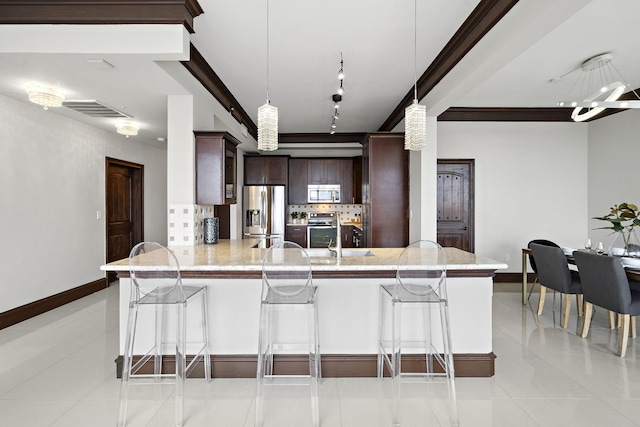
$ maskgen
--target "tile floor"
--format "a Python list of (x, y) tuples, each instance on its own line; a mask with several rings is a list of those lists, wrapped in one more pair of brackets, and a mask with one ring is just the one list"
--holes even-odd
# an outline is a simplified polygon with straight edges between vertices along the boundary
[[(496, 375), (491, 378), (460, 378), (456, 380), (461, 426), (640, 426), (640, 339), (631, 341), (625, 360), (615, 356), (617, 332), (608, 330), (606, 312), (597, 310), (588, 339), (577, 337), (578, 319), (573, 313), (568, 330), (562, 330), (551, 309), (552, 295), (548, 295), (544, 314), (538, 319), (529, 306), (521, 306), (519, 293), (517, 285), (497, 285), (494, 297), (494, 351), (496, 355)], [(0, 426), (53, 426), (116, 426), (118, 408), (119, 381), (115, 377), (114, 360), (117, 354), (117, 287), (113, 286), (88, 297), (0, 331)], [(323, 379), (320, 390), (321, 425), (331, 427), (390, 426), (390, 380), (380, 384), (374, 379)], [(194, 378), (187, 382), (186, 426), (212, 426), (237, 427), (253, 425), (255, 383), (254, 379), (215, 379), (210, 383)], [(445, 386), (410, 383), (403, 386), (403, 426), (428, 425), (448, 425)], [(172, 384), (160, 384), (156, 386), (133, 386), (129, 426), (171, 426), (173, 417)], [(306, 390), (293, 386), (280, 388), (272, 393), (264, 426), (310, 426), (309, 405)]]

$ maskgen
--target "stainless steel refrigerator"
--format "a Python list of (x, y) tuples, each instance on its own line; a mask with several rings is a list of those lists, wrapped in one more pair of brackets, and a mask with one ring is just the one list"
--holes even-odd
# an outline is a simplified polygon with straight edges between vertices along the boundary
[(261, 239), (259, 247), (268, 247), (270, 243), (277, 239), (284, 240), (285, 228), (285, 186), (245, 186), (243, 190), (243, 209), (244, 213), (243, 224), (243, 232), (244, 238), (256, 238)]

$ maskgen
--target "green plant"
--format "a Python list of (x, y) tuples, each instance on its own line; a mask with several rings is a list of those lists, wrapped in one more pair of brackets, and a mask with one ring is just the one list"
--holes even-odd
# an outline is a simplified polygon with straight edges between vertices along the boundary
[(305, 219), (307, 217), (307, 213), (303, 211), (299, 213), (300, 220), (301, 219)]
[(294, 219), (294, 220), (299, 218), (299, 213), (294, 211), (290, 213), (291, 218)]
[(611, 209), (610, 213), (601, 217), (594, 217), (593, 219), (608, 221), (611, 223), (611, 227), (599, 227), (596, 229), (610, 229), (616, 232), (618, 232), (626, 230), (630, 232), (635, 226), (640, 226), (640, 212), (635, 204), (625, 203), (621, 203), (618, 205), (614, 205)]

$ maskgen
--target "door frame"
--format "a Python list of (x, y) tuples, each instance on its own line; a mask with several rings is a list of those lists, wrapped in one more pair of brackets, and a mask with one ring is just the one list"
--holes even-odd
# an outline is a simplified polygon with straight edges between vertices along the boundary
[[(108, 216), (110, 196), (108, 181), (109, 173), (112, 165), (128, 168), (132, 173), (131, 205), (132, 215), (132, 230), (134, 242), (140, 242), (144, 240), (144, 165), (114, 158), (105, 157), (105, 211), (104, 215), (105, 221), (105, 262), (108, 263), (117, 260), (109, 260), (109, 227)], [(107, 271), (106, 276), (109, 284), (116, 279), (116, 273)]]
[(469, 198), (467, 207), (469, 212), (469, 246), (470, 252), (475, 253), (475, 159), (461, 159), (456, 158), (452, 159), (437, 159), (437, 165), (444, 164), (467, 164), (469, 168)]

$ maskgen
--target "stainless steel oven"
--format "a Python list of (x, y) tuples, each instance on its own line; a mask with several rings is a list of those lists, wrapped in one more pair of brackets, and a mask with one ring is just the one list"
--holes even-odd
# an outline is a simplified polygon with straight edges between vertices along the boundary
[(307, 242), (308, 248), (327, 248), (332, 240), (335, 245), (337, 228), (336, 229), (335, 213), (331, 212), (310, 212), (308, 217), (307, 228)]

